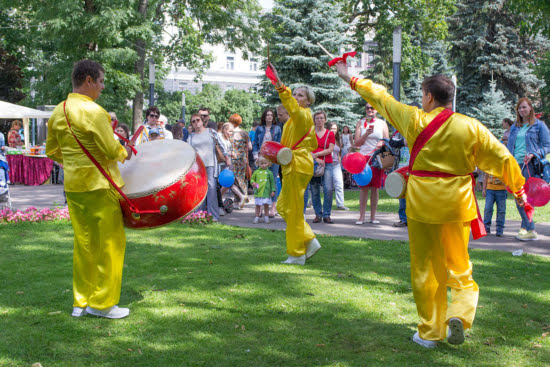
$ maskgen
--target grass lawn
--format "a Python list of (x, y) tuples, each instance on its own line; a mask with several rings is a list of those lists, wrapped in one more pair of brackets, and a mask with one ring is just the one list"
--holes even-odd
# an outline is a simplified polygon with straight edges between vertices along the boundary
[[(379, 193), (380, 198), (377, 211), (381, 212), (398, 213), (399, 203), (398, 199), (392, 198), (386, 194), (385, 190), (381, 189)], [(355, 211), (359, 210), (359, 189), (354, 189), (352, 190), (345, 190), (344, 194), (346, 206)], [(509, 193), (506, 208), (506, 219), (511, 220), (521, 220), (517, 210), (513, 196)], [(534, 218), (535, 222), (550, 222), (550, 204), (539, 208), (535, 208), (535, 214)], [(479, 206), (482, 216), (483, 216), (485, 205), (485, 198), (483, 198), (481, 192), (476, 192)], [(496, 221), (496, 206), (495, 204), (493, 214), (493, 222)], [(367, 213), (370, 209), (368, 205)], [(334, 208), (336, 208), (334, 203)]]
[(322, 250), (303, 267), (279, 264), (285, 257), (284, 232), (231, 227), (218, 224), (205, 227), (189, 227), (177, 224), (149, 231), (129, 231), (120, 304), (131, 308), (130, 317), (120, 320), (109, 320), (86, 316), (77, 319), (70, 316), (72, 305), (72, 228), (68, 222), (0, 225), (0, 366), (29, 366), (38, 361), (44, 366), (430, 366), (542, 366), (550, 364), (550, 337), (546, 336), (550, 330), (550, 259), (529, 255), (514, 257), (505, 252), (473, 250), (474, 276), (481, 289), (477, 319), (464, 344), (458, 347), (443, 343), (436, 350), (426, 350), (410, 341), (418, 322), (409, 279), (409, 257), (407, 242), (389, 242), (340, 237), (321, 236)]

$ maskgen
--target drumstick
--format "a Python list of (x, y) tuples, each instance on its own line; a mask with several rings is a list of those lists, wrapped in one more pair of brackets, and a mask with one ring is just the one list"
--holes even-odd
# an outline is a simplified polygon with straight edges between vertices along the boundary
[(131, 145), (135, 145), (135, 142), (140, 135), (144, 128), (144, 125), (141, 125), (133, 136), (131, 140), (130, 141)]
[(327, 55), (333, 59), (335, 58), (332, 54), (327, 51), (318, 41), (317, 44)]

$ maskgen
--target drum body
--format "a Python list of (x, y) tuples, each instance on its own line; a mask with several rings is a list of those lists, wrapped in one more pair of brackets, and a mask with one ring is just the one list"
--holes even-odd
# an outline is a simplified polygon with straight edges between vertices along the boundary
[(384, 186), (387, 193), (390, 197), (399, 198), (404, 198), (406, 193), (407, 186), (409, 175), (409, 170), (407, 165), (394, 171), (389, 174), (386, 178)]
[(277, 142), (272, 141), (268, 141), (263, 143), (260, 149), (260, 154), (270, 161), (274, 164), (285, 165), (289, 164), (292, 160), (293, 154), (291, 149)]
[(137, 146), (138, 154), (119, 166), (120, 171), (125, 184), (122, 190), (140, 211), (153, 211), (157, 213), (136, 213), (132, 211), (127, 201), (123, 199), (120, 201), (126, 227), (140, 229), (159, 227), (175, 221), (193, 212), (205, 199), (207, 191), (207, 176), (204, 164), (194, 149), (188, 144), (179, 140), (171, 140), (164, 139), (144, 143)]

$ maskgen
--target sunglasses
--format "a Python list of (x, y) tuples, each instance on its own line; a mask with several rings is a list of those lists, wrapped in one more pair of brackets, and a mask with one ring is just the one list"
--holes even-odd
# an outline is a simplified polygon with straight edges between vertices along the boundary
[(192, 122), (201, 122), (203, 121), (199, 118), (195, 119), (194, 119), (190, 122), (194, 123)]
[(367, 110), (375, 110), (375, 108), (371, 106), (364, 108)]
[(199, 116), (203, 117), (207, 117), (210, 115), (208, 114), (202, 114)]
[(159, 118), (159, 115), (155, 114), (149, 114), (149, 117), (155, 118)]

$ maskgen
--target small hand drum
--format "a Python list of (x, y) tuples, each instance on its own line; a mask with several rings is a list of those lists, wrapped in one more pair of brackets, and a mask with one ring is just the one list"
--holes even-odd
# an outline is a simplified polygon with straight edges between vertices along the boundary
[(279, 143), (273, 141), (269, 141), (263, 143), (260, 150), (260, 154), (274, 164), (285, 165), (289, 164), (292, 160), (293, 154), (291, 149)]
[(394, 171), (389, 174), (386, 178), (384, 186), (387, 193), (390, 197), (397, 198), (403, 198), (405, 197), (408, 179), (409, 179), (408, 166), (405, 166)]

